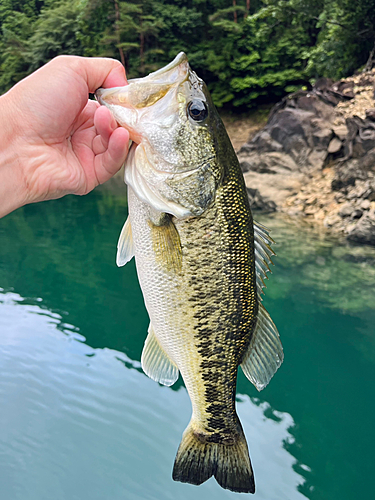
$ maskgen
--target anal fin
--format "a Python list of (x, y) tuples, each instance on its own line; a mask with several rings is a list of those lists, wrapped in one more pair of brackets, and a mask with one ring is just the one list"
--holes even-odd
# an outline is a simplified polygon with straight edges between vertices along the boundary
[(277, 329), (269, 314), (262, 304), (259, 304), (259, 309), (257, 323), (247, 351), (241, 364), (242, 369), (245, 375), (255, 386), (259, 391), (266, 387), (273, 376), (282, 363), (284, 358), (283, 349)]
[(143, 371), (153, 380), (163, 385), (170, 386), (174, 384), (177, 380), (179, 375), (179, 370), (175, 364), (168, 356), (162, 348), (154, 333), (152, 325), (150, 323), (148, 336), (145, 341), (144, 347), (142, 352), (141, 361)]

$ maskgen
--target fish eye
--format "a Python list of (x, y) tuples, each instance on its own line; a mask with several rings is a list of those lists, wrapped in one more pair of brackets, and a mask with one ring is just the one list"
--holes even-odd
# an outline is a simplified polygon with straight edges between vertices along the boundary
[(206, 105), (203, 101), (197, 99), (192, 101), (188, 104), (187, 110), (189, 115), (194, 121), (198, 121), (198, 122), (202, 121), (207, 117), (208, 113), (208, 111)]

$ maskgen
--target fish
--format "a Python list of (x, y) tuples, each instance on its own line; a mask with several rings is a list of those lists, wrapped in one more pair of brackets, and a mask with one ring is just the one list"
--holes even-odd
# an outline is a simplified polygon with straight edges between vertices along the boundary
[(131, 80), (127, 86), (97, 90), (96, 97), (99, 103), (108, 107), (119, 125), (127, 129), (132, 143), (125, 165), (129, 215), (119, 237), (116, 261), (118, 266), (123, 266), (135, 256), (136, 268), (150, 322), (141, 358), (142, 368), (150, 378), (166, 386), (172, 386), (181, 375), (192, 403), (192, 415), (176, 454), (172, 476), (174, 480), (199, 485), (213, 476), (221, 487), (236, 492), (255, 493), (255, 481), (247, 443), (235, 406), (238, 366), (259, 391), (266, 386), (283, 361), (283, 350), (277, 328), (262, 303), (261, 297), (274, 252), (271, 246), (274, 242), (265, 227), (253, 221), (244, 179), (237, 157), (205, 83), (190, 67), (187, 57), (182, 51), (171, 63), (145, 77)]

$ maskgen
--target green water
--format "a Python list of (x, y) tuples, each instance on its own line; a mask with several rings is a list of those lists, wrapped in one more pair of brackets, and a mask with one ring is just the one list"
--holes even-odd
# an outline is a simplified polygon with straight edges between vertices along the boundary
[[(26, 207), (0, 220), (0, 500), (221, 499), (240, 496), (219, 488), (213, 479), (199, 487), (172, 482), (171, 472), (180, 437), (190, 418), (190, 402), (181, 380), (172, 388), (162, 387), (144, 376), (139, 362), (148, 322), (133, 262), (120, 269), (115, 266), (116, 241), (126, 215), (126, 201), (105, 191), (99, 191), (82, 198), (72, 197)], [(280, 331), (285, 351), (285, 362), (269, 386), (259, 394), (240, 372), (238, 386), (238, 410), (248, 441), (256, 478), (257, 490), (255, 498), (268, 500), (373, 498), (375, 382), (375, 251), (368, 248), (350, 248), (307, 227), (301, 227), (279, 217), (262, 219), (278, 243), (276, 265), (264, 301)]]

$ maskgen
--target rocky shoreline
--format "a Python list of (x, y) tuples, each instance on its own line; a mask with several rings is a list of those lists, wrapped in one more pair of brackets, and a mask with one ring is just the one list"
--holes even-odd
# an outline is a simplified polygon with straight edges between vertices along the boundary
[(237, 152), (244, 175), (253, 209), (267, 212), (280, 211), (295, 217), (302, 217), (307, 221), (323, 226), (332, 233), (344, 235), (350, 241), (363, 244), (375, 245), (375, 118), (374, 97), (375, 69), (335, 83), (327, 79), (319, 79), (311, 90), (299, 91), (286, 97), (272, 109), (267, 124), (250, 140), (241, 147)]

